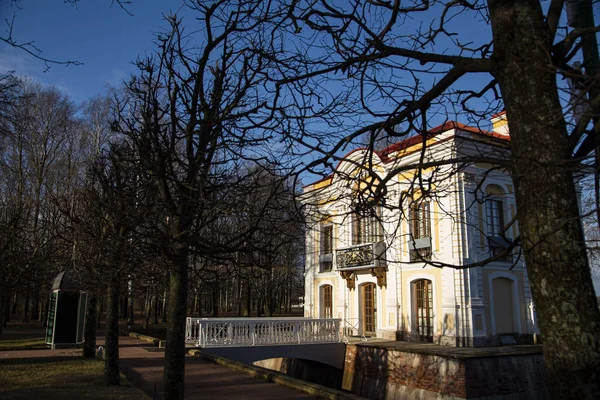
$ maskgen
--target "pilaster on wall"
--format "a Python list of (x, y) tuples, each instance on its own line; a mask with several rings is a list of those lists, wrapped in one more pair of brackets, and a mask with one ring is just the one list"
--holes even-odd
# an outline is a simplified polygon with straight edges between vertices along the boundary
[[(461, 223), (462, 229), (463, 257), (463, 263), (468, 264), (477, 260), (477, 253), (481, 245), (480, 240), (480, 234), (476, 231), (479, 226), (478, 222), (483, 216), (479, 214), (479, 207), (471, 207), (476, 201), (474, 193), (477, 188), (477, 184), (473, 175), (465, 173), (460, 178), (462, 185), (461, 193), (463, 201), (462, 210), (470, 209), (470, 211), (462, 213)], [(484, 307), (484, 297), (481, 267), (476, 267), (469, 270), (470, 302), (472, 307)]]
[(305, 250), (306, 248), (305, 267), (304, 275), (305, 281), (304, 306), (304, 313), (305, 317), (312, 318), (314, 317), (315, 293), (314, 287), (315, 271), (315, 261), (317, 257), (315, 246), (316, 236), (315, 222), (309, 219), (309, 228), (306, 233)]
[(475, 203), (475, 198), (474, 193), (477, 188), (474, 175), (469, 173), (464, 173), (457, 176), (459, 190), (457, 196), (459, 199), (459, 215), (457, 219), (460, 227), (462, 250), (460, 257), (464, 263), (469, 263), (476, 260), (477, 252), (480, 246), (480, 235), (475, 231), (475, 227), (479, 226), (478, 222), (479, 216), (477, 214), (478, 208), (473, 206)]
[(540, 334), (539, 325), (537, 319), (537, 314), (536, 312), (528, 276), (527, 268), (523, 265), (523, 292), (526, 310), (527, 333), (532, 334)]
[[(396, 269), (396, 314), (397, 318), (396, 327), (397, 331), (405, 331), (408, 329), (404, 325), (403, 311), (405, 308), (402, 301), (403, 296), (402, 287), (403, 278), (402, 269), (402, 264), (398, 263), (395, 269)], [(402, 256), (401, 255), (401, 251), (402, 250), (398, 249), (398, 257)]]
[(470, 276), (468, 268), (467, 270), (454, 270), (455, 293), (457, 301), (456, 303), (457, 323), (457, 345), (462, 346), (470, 345), (473, 336), (472, 323), (472, 314), (470, 298)]
[(441, 334), (444, 336), (451, 336), (456, 337), (457, 333), (456, 325), (457, 319), (456, 298), (454, 276), (454, 269), (447, 268), (443, 268), (441, 272), (442, 278), (441, 284), (442, 286), (442, 330)]
[[(477, 203), (475, 192), (478, 186), (474, 175), (469, 173), (465, 173), (458, 176), (462, 184), (461, 192), (463, 204), (462, 205), (463, 212), (461, 220), (463, 234), (462, 243), (464, 244), (463, 255), (463, 263), (468, 264), (476, 261), (480, 259), (481, 251), (486, 245), (482, 242), (483, 220), (482, 209), (481, 205)], [(473, 337), (487, 337), (486, 317), (484, 291), (483, 276), (481, 267), (477, 267), (467, 270), (464, 276), (469, 288), (468, 299), (461, 307), (466, 315), (462, 318), (467, 318), (468, 336)], [(477, 341), (473, 338), (473, 346)]]

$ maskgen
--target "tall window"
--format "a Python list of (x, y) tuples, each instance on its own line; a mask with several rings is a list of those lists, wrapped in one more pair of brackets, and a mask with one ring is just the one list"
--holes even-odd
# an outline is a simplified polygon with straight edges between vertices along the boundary
[[(505, 238), (505, 231), (503, 209), (503, 201), (499, 199), (488, 199), (485, 204), (486, 206), (486, 218), (487, 232), (490, 254), (492, 257), (504, 251), (508, 247), (508, 242)], [(504, 261), (511, 261), (512, 257), (509, 253), (504, 259)]]
[(321, 304), (320, 317), (323, 318), (333, 318), (333, 289), (331, 285), (323, 285), (320, 289)]
[(430, 203), (426, 201), (417, 201), (412, 204), (410, 210), (410, 229), (411, 239), (410, 244), (411, 252), (410, 250), (411, 261), (418, 261), (424, 259), (430, 259), (432, 254), (431, 237)]
[(352, 242), (354, 245), (378, 242), (382, 240), (383, 234), (383, 229), (380, 218), (379, 208), (374, 209), (372, 208), (367, 210), (362, 210), (355, 212), (352, 216)]
[(488, 230), (488, 236), (500, 236), (504, 234), (503, 204), (501, 200), (495, 199), (491, 199), (486, 201), (486, 218)]
[(328, 272), (332, 270), (333, 262), (333, 224), (329, 221), (321, 223), (320, 232), (320, 256), (319, 258), (320, 272)]
[(418, 239), (422, 238), (431, 237), (430, 209), (429, 202), (421, 201), (414, 203), (411, 207), (411, 233), (414, 239)]

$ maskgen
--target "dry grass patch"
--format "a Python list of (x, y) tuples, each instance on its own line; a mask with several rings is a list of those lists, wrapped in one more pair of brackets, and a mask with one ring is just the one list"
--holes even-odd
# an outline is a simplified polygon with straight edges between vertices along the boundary
[(7, 340), (0, 340), (0, 351), (23, 350), (46, 349), (48, 348), (43, 337), (38, 338), (15, 339)]
[(146, 400), (150, 399), (141, 391), (132, 387), (130, 383), (122, 379), (120, 386), (106, 386), (103, 381), (103, 373), (104, 363), (98, 360), (75, 357), (46, 357), (44, 358), (18, 359), (0, 360), (0, 399), (95, 399), (123, 399)]

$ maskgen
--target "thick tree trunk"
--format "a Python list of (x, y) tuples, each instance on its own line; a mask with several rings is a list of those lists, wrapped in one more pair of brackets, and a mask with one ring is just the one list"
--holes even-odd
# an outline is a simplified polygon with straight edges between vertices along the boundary
[(147, 295), (146, 298), (144, 314), (145, 318), (144, 319), (144, 323), (143, 327), (144, 329), (148, 329), (149, 325), (150, 317), (152, 309), (152, 303), (153, 299)]
[(119, 364), (119, 328), (118, 324), (119, 312), (119, 290), (120, 286), (117, 279), (113, 278), (110, 283), (107, 292), (106, 328), (105, 337), (105, 355), (104, 376), (105, 384), (110, 385), (120, 385)]
[(218, 279), (217, 279), (214, 284), (212, 288), (212, 317), (218, 317), (219, 309), (218, 309), (220, 293), (220, 288)]
[(273, 281), (272, 270), (269, 270), (267, 280), (267, 290), (265, 304), (266, 302), (266, 310), (268, 318), (269, 317), (273, 317), (274, 311), (274, 296)]
[(185, 352), (185, 328), (187, 304), (188, 264), (188, 250), (185, 248), (178, 251), (170, 276), (169, 297), (167, 305), (167, 329), (165, 353), (164, 386), (164, 398), (167, 400), (184, 398)]
[(128, 326), (130, 327), (134, 325), (135, 323), (135, 314), (134, 310), (135, 302), (134, 293), (133, 282), (130, 277), (130, 279), (128, 282)]
[(205, 306), (203, 302), (203, 294), (202, 289), (199, 289), (199, 294), (198, 299), (199, 297), (198, 304), (198, 317), (201, 318), (203, 317), (204, 308)]
[(127, 287), (125, 287), (125, 295), (121, 297), (120, 310), (120, 318), (128, 318), (128, 314), (129, 306), (128, 308), (129, 303), (128, 292)]
[(556, 85), (555, 69), (551, 67), (549, 38), (539, 1), (489, 0), (494, 36), (495, 75), (498, 80), (504, 100), (511, 134), (512, 159), (511, 163), (524, 253), (544, 343), (544, 354), (547, 371), (552, 387), (550, 393), (556, 398), (595, 398), (600, 392), (600, 315), (591, 279), (573, 180), (572, 171), (576, 166), (571, 160), (571, 149)]
[[(161, 315), (161, 321), (166, 323), (167, 321), (167, 304), (169, 293), (168, 288), (166, 288), (164, 292), (161, 310), (162, 310)], [(170, 276), (168, 276), (166, 281), (170, 282)]]
[(47, 318), (48, 320), (48, 314), (49, 302), (48, 298), (45, 298), (41, 303), (40, 315), (40, 319), (43, 323), (43, 327), (46, 328), (48, 323)]
[(102, 314), (104, 310), (104, 299), (102, 296), (99, 300), (98, 310), (97, 323), (97, 327), (100, 328), (101, 326)]
[(155, 325), (159, 324), (158, 323), (158, 314), (159, 300), (158, 296), (154, 295), (151, 300), (152, 302), (151, 306), (152, 310), (152, 323)]
[(2, 293), (0, 293), (0, 333), (1, 335), (4, 325), (5, 312), (6, 300), (6, 296)]
[(241, 280), (239, 277), (237, 280), (237, 305), (236, 316), (240, 317), (242, 314), (242, 289)]
[(22, 320), (25, 324), (29, 322), (29, 312), (30, 292), (29, 285), (27, 285), (26, 293), (24, 302), (23, 307), (23, 311)]
[(11, 320), (15, 312), (13, 309), (17, 302), (16, 301), (16, 296), (11, 293), (10, 294), (6, 296), (5, 302), (6, 304), (5, 306), (4, 323), (3, 327), (7, 327), (7, 323)]
[(97, 318), (97, 309), (98, 305), (97, 296), (91, 294), (88, 304), (86, 312), (86, 318), (84, 330), (84, 336), (83, 357), (95, 357), (96, 340)]
[(11, 298), (11, 310), (9, 315), (9, 319), (12, 320), (14, 316), (18, 315), (17, 314), (17, 310), (19, 302), (19, 297), (18, 293), (14, 293), (13, 297), (12, 295)]
[(40, 304), (39, 306), (40, 300), (40, 295), (41, 289), (40, 285), (36, 283), (34, 286), (31, 314), (31, 319), (40, 321), (41, 319)]
[(246, 299), (245, 316), (251, 317), (252, 307), (252, 298), (251, 281), (249, 277), (246, 280)]

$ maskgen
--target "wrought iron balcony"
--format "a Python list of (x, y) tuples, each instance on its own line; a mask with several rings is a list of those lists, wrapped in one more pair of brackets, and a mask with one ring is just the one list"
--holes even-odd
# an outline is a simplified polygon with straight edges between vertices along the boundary
[(374, 242), (336, 249), (336, 265), (338, 270), (347, 270), (368, 268), (381, 267), (386, 266), (385, 251), (386, 249), (385, 242)]

